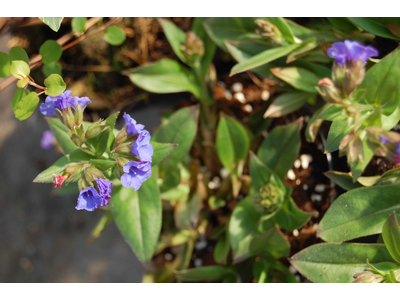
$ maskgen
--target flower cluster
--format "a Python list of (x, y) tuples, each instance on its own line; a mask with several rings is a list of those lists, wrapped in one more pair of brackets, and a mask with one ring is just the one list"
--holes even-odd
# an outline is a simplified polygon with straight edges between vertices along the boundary
[(97, 189), (95, 187), (91, 186), (82, 190), (79, 195), (78, 200), (77, 206), (75, 207), (78, 211), (84, 209), (88, 211), (94, 211), (96, 208), (107, 205), (111, 196), (111, 189), (113, 186), (112, 182), (99, 178), (95, 178)]
[(135, 120), (125, 113), (124, 116), (125, 121), (125, 125), (127, 129), (126, 133), (137, 136), (135, 141), (130, 145), (134, 148), (130, 153), (138, 157), (138, 161), (131, 161), (125, 164), (123, 167), (124, 174), (121, 177), (121, 182), (124, 187), (132, 186), (134, 190), (138, 190), (144, 181), (151, 177), (151, 165), (153, 152), (153, 148), (150, 142), (150, 133), (144, 129), (144, 125), (140, 124), (137, 124), (136, 120)]
[(60, 110), (67, 110), (69, 106), (76, 108), (79, 102), (81, 104), (82, 108), (92, 102), (88, 97), (71, 97), (71, 90), (66, 90), (65, 92), (56, 97), (51, 96), (47, 96), (44, 103), (42, 103), (40, 107), (40, 111), (43, 115), (47, 116), (51, 116), (56, 115), (56, 107)]
[(335, 59), (336, 63), (343, 65), (347, 62), (353, 61), (354, 62), (360, 60), (363, 65), (369, 57), (374, 57), (379, 55), (378, 50), (371, 46), (367, 46), (363, 45), (356, 41), (345, 40), (344, 42), (337, 42), (333, 43), (331, 48), (328, 49), (327, 53), (330, 57)]

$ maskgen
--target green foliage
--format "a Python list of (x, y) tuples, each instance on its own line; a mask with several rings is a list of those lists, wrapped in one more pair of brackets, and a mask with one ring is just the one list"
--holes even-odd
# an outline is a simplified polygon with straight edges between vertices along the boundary
[(313, 214), (301, 211), (294, 202), (291, 197), (287, 197), (281, 208), (274, 217), (276, 223), (286, 230), (292, 231), (300, 228), (306, 224), (309, 220)]
[(346, 283), (354, 281), (353, 274), (363, 271), (367, 267), (366, 260), (373, 264), (385, 261), (390, 262), (394, 262), (384, 245), (380, 244), (326, 243), (322, 243), (307, 248), (294, 255), (290, 260), (291, 264), (306, 277), (314, 282), (323, 283)]
[(62, 53), (62, 49), (60, 44), (53, 40), (47, 40), (47, 41), (43, 43), (39, 50), (39, 52), (42, 56), (42, 62), (45, 64), (56, 62), (61, 58)]
[(59, 29), (61, 25), (61, 23), (63, 19), (63, 17), (39, 17), (40, 20), (50, 27), (53, 31), (57, 32)]
[(126, 37), (125, 33), (124, 32), (120, 27), (116, 26), (109, 26), (108, 28), (107, 26), (106, 32), (103, 37), (105, 41), (111, 45), (116, 46), (120, 45), (125, 41)]
[(186, 37), (185, 32), (180, 29), (173, 23), (165, 19), (161, 18), (160, 17), (159, 22), (172, 48), (175, 53), (179, 58), (181, 61), (187, 63), (187, 60), (183, 53), (181, 49), (181, 44), (182, 46), (185, 42)]
[[(358, 17), (348, 17), (348, 18), (351, 22), (357, 26), (361, 27), (361, 28), (374, 34), (379, 36), (391, 39), (399, 39), (399, 37), (392, 34), (388, 27), (387, 26), (386, 22), (382, 22), (384, 18)], [(396, 21), (397, 25), (399, 22), (397, 19)]]
[(312, 95), (311, 93), (303, 92), (289, 92), (281, 95), (277, 97), (274, 101), (268, 108), (264, 115), (264, 118), (270, 117), (277, 118), (289, 114), (303, 106)]
[(23, 96), (18, 102), (15, 109), (14, 110), (15, 117), (21, 121), (26, 119), (30, 117), (36, 108), (38, 104), (39, 100), (39, 98), (35, 92), (32, 92), (27, 95)]
[(205, 267), (190, 269), (178, 272), (176, 276), (180, 280), (189, 282), (212, 281), (221, 281), (227, 278), (230, 279), (232, 278), (236, 280), (236, 273), (231, 269), (226, 267), (220, 266), (207, 266)]
[(52, 63), (44, 64), (42, 70), (44, 75), (47, 77), (53, 74), (57, 74), (61, 76), (62, 76), (62, 67), (60, 63), (58, 62), (50, 62)]
[(87, 20), (87, 18), (85, 17), (74, 17), (71, 22), (71, 26), (73, 31), (76, 33), (81, 33), (85, 32), (85, 27)]
[(12, 61), (10, 71), (11, 75), (12, 75), (18, 79), (20, 79), (20, 80), (25, 78), (30, 74), (30, 70), (29, 66), (26, 62), (18, 60), (19, 61)]
[(53, 96), (58, 96), (65, 91), (66, 87), (66, 85), (63, 79), (60, 75), (56, 74), (52, 74), (47, 78), (45, 79), (44, 83), (47, 88), (45, 92), (46, 95)]
[(397, 221), (395, 212), (393, 212), (386, 221), (383, 226), (382, 232), (382, 236), (386, 247), (392, 257), (396, 262), (400, 263), (400, 227)]
[(305, 69), (296, 67), (288, 67), (284, 68), (274, 68), (270, 70), (274, 75), (288, 83), (297, 89), (307, 92), (316, 92), (315, 86), (317, 86), (320, 78), (313, 73)]
[(8, 54), (3, 52), (0, 52), (0, 77), (2, 78), (10, 76), (11, 73), (10, 72), (11, 62)]
[(12, 47), (9, 54), (9, 58), (11, 62), (16, 60), (20, 60), (23, 61), (29, 65), (29, 58), (27, 54), (23, 48), (16, 46), (18, 47)]
[(47, 117), (46, 119), (51, 129), (54, 134), (57, 141), (60, 145), (64, 152), (68, 154), (78, 149), (78, 148), (71, 140), (68, 131), (67, 127), (57, 118), (51, 118)]
[(122, 187), (117, 180), (115, 181), (112, 198), (110, 202), (112, 214), (121, 233), (136, 255), (142, 262), (146, 262), (150, 260), (156, 248), (161, 228), (162, 214), (161, 201), (156, 181), (157, 175), (157, 169), (152, 168), (152, 176), (144, 182), (138, 191), (134, 191), (132, 187), (126, 188)]
[(152, 158), (152, 166), (154, 166), (158, 164), (160, 162), (172, 152), (173, 152), (178, 145), (176, 144), (163, 143), (159, 143), (152, 141), (151, 143), (153, 147), (153, 151), (154, 151)]

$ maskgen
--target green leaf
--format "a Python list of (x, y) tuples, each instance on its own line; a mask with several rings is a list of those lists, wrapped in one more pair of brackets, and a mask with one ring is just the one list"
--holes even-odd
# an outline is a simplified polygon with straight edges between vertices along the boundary
[(90, 162), (91, 165), (97, 168), (102, 171), (105, 171), (116, 165), (116, 161), (112, 160), (98, 159), (91, 159)]
[(108, 129), (104, 130), (101, 134), (93, 138), (87, 139), (86, 142), (92, 146), (95, 152), (96, 158), (100, 158), (107, 148), (109, 137), (111, 131), (108, 127)]
[(342, 188), (346, 190), (350, 190), (361, 187), (363, 186), (358, 182), (353, 182), (353, 177), (347, 173), (340, 172), (336, 171), (328, 171), (323, 174)]
[(44, 76), (48, 77), (49, 76), (53, 74), (57, 74), (61, 76), (62, 76), (62, 67), (60, 63), (58, 62), (54, 62), (50, 63), (43, 65), (42, 69)]
[(273, 174), (271, 170), (261, 162), (261, 161), (251, 150), (250, 155), (250, 162), (249, 171), (251, 179), (251, 186), (254, 192), (258, 192), (260, 188), (264, 186), (270, 181), (271, 177)]
[(268, 108), (264, 115), (264, 118), (270, 117), (273, 118), (278, 118), (282, 116), (286, 115), (302, 107), (313, 94), (305, 92), (289, 92), (281, 95), (277, 97), (274, 101)]
[(283, 181), (288, 171), (293, 165), (293, 164), (296, 159), (300, 149), (300, 123), (293, 123), (285, 126), (277, 126), (269, 133), (268, 137), (264, 140), (259, 149), (257, 154), (258, 158)]
[(275, 60), (288, 54), (299, 46), (299, 44), (293, 44), (287, 46), (270, 49), (260, 53), (248, 59), (242, 63), (239, 63), (233, 67), (230, 73), (230, 77), (238, 73), (244, 72), (268, 63)]
[(332, 24), (335, 27), (341, 30), (347, 31), (348, 32), (355, 31), (359, 31), (358, 28), (345, 17), (327, 17), (327, 18)]
[(357, 26), (358, 26), (367, 31), (379, 36), (391, 39), (398, 39), (400, 38), (392, 34), (390, 30), (384, 25), (380, 24), (379, 19), (374, 18), (356, 17), (348, 17), (348, 18), (351, 22)]
[(308, 92), (316, 93), (317, 91), (315, 88), (318, 84), (320, 78), (313, 73), (305, 69), (297, 67), (286, 67), (282, 68), (274, 68), (270, 70), (274, 75), (288, 83), (294, 87), (300, 90)]
[(19, 101), (16, 106), (16, 108), (14, 111), (15, 117), (21, 121), (26, 119), (30, 117), (38, 105), (39, 99), (38, 95), (34, 92), (32, 92), (27, 95), (22, 97)]
[(286, 19), (286, 21), (292, 32), (296, 37), (301, 39), (302, 40), (306, 40), (312, 38), (316, 38), (318, 43), (323, 42), (334, 42), (338, 40), (337, 36), (336, 35), (333, 31), (322, 31), (310, 29), (302, 26), (288, 19)]
[(238, 167), (239, 161), (245, 161), (248, 154), (250, 143), (248, 135), (244, 127), (237, 121), (223, 114), (221, 114), (220, 120), (218, 125), (216, 137), (216, 148), (218, 156), (223, 166), (227, 169), (232, 172)]
[(16, 46), (18, 47), (12, 47), (10, 51), (9, 56), (10, 62), (17, 60), (20, 60), (26, 62), (29, 66), (29, 58), (26, 52), (23, 48)]
[(345, 136), (349, 133), (350, 133), (353, 128), (353, 126), (347, 126), (347, 120), (344, 120), (340, 121), (333, 121), (331, 124), (328, 135), (326, 145), (326, 149), (324, 149), (328, 152), (332, 152), (338, 150), (339, 148), (340, 143), (344, 137)]
[(163, 143), (159, 143), (152, 141), (151, 142), (153, 148), (152, 165), (153, 166), (157, 165), (160, 162), (172, 152), (173, 152), (178, 145), (176, 144)]
[(39, 17), (40, 20), (50, 27), (53, 31), (58, 32), (59, 29), (61, 25), (63, 18), (64, 17)]
[(116, 120), (118, 117), (120, 112), (117, 112), (107, 117), (105, 124), (106, 126), (110, 127), (110, 130), (107, 144), (107, 148), (110, 152), (113, 145), (115, 139), (114, 130), (116, 122)]
[(400, 72), (400, 48), (398, 48), (386, 56), (377, 64), (371, 67), (366, 73), (363, 82), (358, 87), (358, 89), (365, 89), (366, 93), (363, 101), (368, 104), (372, 104), (376, 106), (381, 106), (383, 114), (389, 115), (394, 112), (399, 105), (400, 101), (400, 86), (396, 77)]
[(254, 39), (258, 39), (262, 40), (261, 36), (255, 33), (255, 30), (259, 27), (253, 22), (257, 19), (261, 19), (256, 17), (251, 17), (221, 18), (215, 17), (217, 18), (209, 18), (203, 22), (204, 27), (208, 35), (218, 47), (227, 52), (227, 49), (225, 45), (225, 41), (232, 41), (245, 40), (250, 38)]
[(79, 149), (71, 140), (69, 136), (68, 128), (57, 118), (53, 118), (45, 117), (50, 127), (62, 149), (63, 149), (65, 153), (69, 153), (78, 149)]
[(183, 199), (179, 202), (175, 208), (175, 215), (174, 213), (175, 224), (178, 229), (185, 229), (194, 230), (197, 226), (200, 211), (202, 202), (200, 197), (199, 197), (198, 193), (194, 193), (192, 197), (188, 199)]
[(295, 43), (295, 40), (292, 32), (290, 28), (286, 22), (284, 18), (278, 17), (266, 17), (265, 19), (277, 27), (280, 32), (285, 39), (290, 43)]
[(87, 20), (87, 18), (85, 17), (74, 17), (71, 22), (72, 31), (73, 31), (76, 33), (81, 33), (85, 32), (85, 27)]
[(10, 76), (11, 73), (10, 72), (11, 62), (8, 54), (4, 52), (0, 52), (0, 77), (2, 78)]
[(214, 256), (214, 260), (219, 263), (223, 263), (225, 262), (229, 252), (230, 248), (229, 240), (229, 236), (225, 233), (221, 235), (214, 249), (213, 256)]
[(323, 243), (309, 247), (290, 258), (290, 262), (299, 272), (312, 281), (320, 283), (346, 283), (354, 281), (353, 274), (361, 272), (369, 266), (366, 264), (367, 258), (371, 264), (379, 263), (385, 261), (392, 262), (393, 260), (390, 255), (385, 246), (381, 244), (359, 244), (345, 243), (341, 244), (337, 243)]
[(14, 111), (16, 111), (18, 103), (20, 102), (22, 98), (23, 98), (29, 94), (29, 92), (28, 90), (20, 89), (21, 88), (17, 89), (16, 90), (13, 97), (12, 102), (12, 106)]
[(115, 180), (115, 182), (110, 201), (111, 210), (118, 228), (123, 236), (134, 252), (141, 261), (146, 262), (150, 260), (153, 254), (156, 249), (161, 229), (162, 219), (162, 212), (161, 201), (157, 185), (157, 169), (152, 168), (152, 176), (144, 182), (138, 191), (134, 191), (132, 187), (126, 188), (118, 184), (119, 180)]
[(179, 58), (181, 61), (187, 63), (187, 60), (183, 53), (181, 49), (181, 45), (185, 44), (186, 39), (186, 35), (184, 31), (183, 31), (173, 23), (165, 19), (161, 18), (158, 19), (158, 20), (172, 48), (175, 53)]
[(17, 82), (17, 86), (20, 88), (24, 88), (28, 83), (29, 82), (29, 78), (27, 76), (26, 78), (18, 80)]
[(375, 184), (378, 185), (389, 185), (396, 184), (400, 183), (400, 169), (397, 168), (397, 169), (390, 170), (384, 173)]
[(286, 62), (288, 63), (292, 62), (305, 55), (311, 50), (317, 47), (318, 45), (315, 38), (312, 38), (305, 41), (296, 49), (289, 54)]
[(396, 262), (400, 263), (400, 227), (397, 221), (395, 212), (393, 212), (386, 221), (383, 226), (382, 232), (382, 236), (386, 247), (392, 257)]
[(89, 160), (93, 157), (86, 153), (78, 149), (66, 155), (59, 159), (50, 167), (39, 174), (33, 181), (33, 182), (40, 183), (52, 183), (52, 176), (53, 174), (57, 174), (59, 175), (60, 173), (65, 167), (68, 163), (75, 162), (89, 162)]
[(207, 267), (194, 268), (181, 271), (176, 274), (177, 279), (184, 281), (190, 282), (211, 281), (221, 281), (228, 277), (235, 277), (236, 279), (236, 274), (233, 270), (223, 266), (205, 266)]
[(46, 95), (53, 96), (58, 96), (65, 91), (66, 87), (66, 85), (61, 76), (57, 74), (53, 74), (44, 80), (44, 83), (47, 88), (45, 92)]
[(27, 77), (30, 73), (30, 69), (28, 64), (26, 62), (18, 60), (19, 61), (12, 61), (10, 71), (11, 75), (12, 75), (18, 79), (23, 79)]
[(366, 167), (374, 155), (374, 151), (369, 147), (366, 136), (362, 141), (363, 145), (363, 161), (359, 161), (359, 160), (355, 162), (350, 161), (349, 163), (353, 178), (354, 183), (359, 177), (360, 177), (363, 171)]
[(106, 211), (95, 227), (92, 231), (87, 243), (90, 244), (94, 241), (93, 240), (99, 237), (105, 229), (109, 225), (113, 222), (114, 219), (112, 214), (111, 211)]
[(381, 186), (360, 188), (352, 190), (338, 197), (329, 208), (320, 222), (318, 236), (324, 240), (331, 242), (341, 242), (364, 236), (380, 233), (382, 232), (382, 226), (392, 211), (400, 211), (400, 205), (398, 199), (398, 195), (399, 185), (390, 185), (388, 186)]
[(162, 200), (175, 201), (179, 201), (184, 199), (186, 201), (190, 192), (190, 186), (181, 183), (177, 186), (168, 190), (165, 192), (161, 193), (161, 198)]
[(163, 94), (167, 93), (190, 92), (198, 98), (201, 94), (200, 89), (193, 75), (190, 70), (174, 60), (168, 59), (162, 59), (154, 63), (148, 64), (132, 69), (125, 70), (123, 74), (128, 76), (132, 82), (142, 89), (155, 93), (159, 93)]
[(125, 41), (126, 37), (125, 33), (124, 32), (120, 27), (116, 26), (109, 26), (108, 28), (107, 26), (106, 32), (103, 37), (105, 41), (111, 45), (117, 46), (122, 44)]
[(256, 209), (256, 207), (251, 197), (248, 196), (239, 202), (239, 204), (234, 208), (229, 224), (229, 239), (232, 246), (233, 252), (237, 258), (238, 255), (240, 243), (257, 227), (260, 219), (261, 215)]
[(290, 245), (288, 241), (282, 233), (276, 226), (274, 228), (255, 236), (252, 240), (250, 244), (249, 251), (251, 256), (256, 255), (260, 255), (269, 258), (278, 259), (282, 257), (287, 257), (290, 253)]
[(62, 54), (62, 48), (60, 44), (59, 44), (54, 40), (46, 40), (42, 45), (39, 50), (39, 52), (42, 56), (42, 60), (44, 64), (53, 63), (51, 62), (56, 62), (61, 58)]
[(287, 196), (284, 203), (283, 202), (282, 208), (278, 211), (274, 217), (274, 220), (284, 229), (290, 231), (301, 228), (303, 226), (307, 223), (313, 214), (311, 213), (305, 212), (299, 209), (291, 197)]
[(161, 126), (153, 136), (152, 141), (160, 143), (169, 143), (178, 145), (172, 153), (168, 157), (164, 159), (163, 163), (168, 162), (176, 166), (189, 152), (197, 132), (197, 127), (199, 111), (197, 105), (180, 109), (171, 115), (167, 124)]

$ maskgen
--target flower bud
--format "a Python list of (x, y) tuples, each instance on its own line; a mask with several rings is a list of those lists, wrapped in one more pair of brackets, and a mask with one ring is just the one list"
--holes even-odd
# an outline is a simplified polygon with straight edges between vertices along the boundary
[(381, 283), (379, 282), (388, 283), (399, 283), (400, 278), (400, 270), (399, 266), (393, 263), (389, 262), (381, 262), (374, 265), (370, 264), (367, 259), (367, 265), (370, 267), (363, 270), (363, 272), (356, 273), (352, 276), (356, 279), (352, 283)]
[(131, 144), (130, 142), (126, 142), (128, 143), (124, 143), (117, 146), (119, 147), (113, 149), (112, 153), (117, 153), (123, 155), (127, 155), (131, 154), (131, 152), (134, 148)]
[(256, 33), (262, 35), (260, 36), (265, 37), (269, 38), (278, 43), (282, 42), (283, 36), (282, 38), (282, 34), (276, 26), (269, 22), (265, 20), (261, 19), (257, 19), (256, 21), (255, 19), (255, 24), (259, 26), (261, 28), (256, 30)]
[(88, 166), (90, 167), (86, 167), (84, 172), (85, 178), (88, 182), (92, 182), (95, 181), (95, 178), (105, 178), (104, 174), (99, 170), (96, 168), (92, 166)]
[(70, 131), (70, 133), (69, 131), (70, 137), (74, 144), (75, 144), (79, 147), (81, 147), (85, 142), (85, 136), (83, 130), (83, 124), (79, 125), (81, 126), (73, 126)]
[(138, 135), (139, 134), (136, 134), (132, 135), (131, 133), (127, 133), (128, 127), (129, 126), (124, 126), (120, 131), (115, 139), (113, 149), (117, 148), (120, 144), (127, 143), (131, 144), (132, 143), (137, 139)]
[(259, 189), (259, 201), (255, 204), (257, 205), (259, 210), (266, 213), (271, 213), (279, 209), (282, 205), (284, 201), (284, 191), (279, 187), (270, 183), (267, 183), (266, 185)]
[(184, 44), (182, 46), (181, 44), (181, 49), (186, 58), (191, 62), (194, 62), (204, 56), (204, 43), (194, 32), (190, 31), (186, 34), (186, 39)]
[(55, 188), (57, 187), (61, 188), (62, 183), (63, 183), (68, 176), (67, 175), (61, 176), (63, 175), (59, 175), (53, 174), (52, 176), (52, 180)]
[(105, 124), (105, 120), (99, 119), (98, 121), (90, 125), (87, 130), (85, 134), (85, 137), (88, 139), (93, 138), (97, 136), (103, 132), (106, 127)]
[(68, 177), (67, 182), (66, 180), (66, 185), (68, 185), (75, 177), (79, 175), (82, 170), (85, 163), (69, 163), (65, 168), (65, 172)]
[(90, 183), (86, 180), (85, 176), (83, 176), (79, 179), (78, 183), (78, 187), (80, 191), (81, 191), (89, 187), (89, 186), (93, 186), (93, 183)]
[(340, 94), (340, 90), (335, 87), (333, 82), (328, 78), (324, 78), (320, 80), (319, 81), (319, 86), (315, 87), (320, 94), (326, 102), (333, 103), (341, 103), (342, 99)]
[(83, 109), (81, 103), (78, 103), (75, 110), (74, 119), (75, 124), (78, 125), (78, 126), (82, 124), (83, 120)]
[(119, 173), (121, 177), (125, 172), (124, 173), (123, 168), (128, 162), (132, 161), (128, 159), (123, 157), (118, 157), (114, 159), (117, 161), (117, 162)]
[(74, 126), (74, 113), (72, 111), (71, 106), (69, 106), (68, 109), (63, 109), (62, 114), (63, 118), (62, 119), (63, 123), (70, 129), (72, 129)]

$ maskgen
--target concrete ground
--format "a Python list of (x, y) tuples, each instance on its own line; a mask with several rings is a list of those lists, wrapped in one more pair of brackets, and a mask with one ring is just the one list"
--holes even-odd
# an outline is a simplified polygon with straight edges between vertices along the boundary
[[(144, 269), (120, 234), (115, 224), (110, 225), (101, 236), (88, 246), (86, 242), (92, 230), (102, 215), (102, 211), (87, 212), (75, 210), (78, 193), (63, 196), (56, 194), (52, 184), (40, 184), (32, 182), (36, 175), (54, 163), (61, 155), (54, 149), (47, 151), (40, 148), (40, 140), (43, 132), (49, 128), (38, 108), (28, 120), (20, 121), (14, 117), (11, 102), (15, 88), (14, 84), (0, 93), (0, 240), (0, 282), (141, 282)], [(160, 124), (159, 112), (171, 107), (174, 101), (166, 101), (157, 101), (156, 107), (152, 104), (135, 110), (131, 115), (150, 130)], [(6, 45), (8, 37), (3, 35), (0, 39), (0, 51), (8, 52)]]

